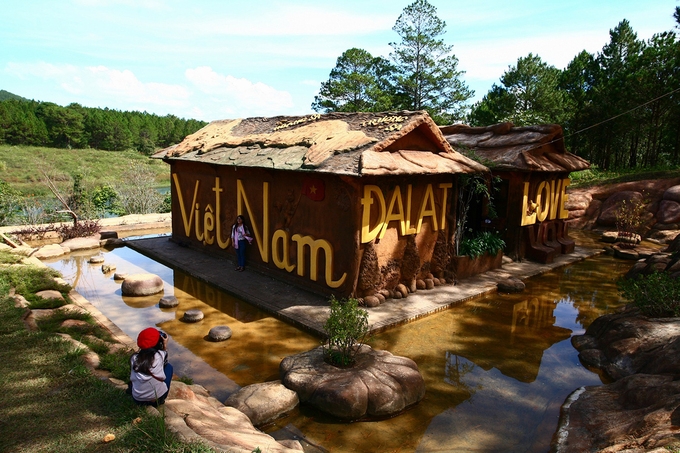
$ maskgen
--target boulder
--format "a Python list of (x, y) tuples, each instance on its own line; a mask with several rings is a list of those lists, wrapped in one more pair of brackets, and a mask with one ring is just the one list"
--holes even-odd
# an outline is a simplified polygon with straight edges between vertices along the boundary
[(282, 453), (298, 453), (303, 451), (301, 444), (297, 442), (285, 445), (278, 442), (272, 437), (256, 429), (248, 417), (237, 409), (223, 405), (199, 386), (195, 385), (188, 386), (178, 381), (173, 381), (170, 391), (164, 406), (165, 423), (172, 432), (185, 441), (195, 441), (200, 440), (218, 451), (226, 451), (242, 453), (249, 453), (259, 448), (261, 452)]
[(370, 308), (380, 306), (380, 299), (376, 296), (367, 296), (363, 298), (364, 307), (365, 306)]
[(182, 318), (182, 321), (189, 323), (193, 323), (198, 322), (205, 318), (203, 312), (199, 309), (190, 309), (185, 312)]
[(678, 415), (680, 411), (680, 381), (671, 376), (651, 375), (642, 374), (625, 377), (613, 384), (580, 388), (569, 396), (562, 409), (557, 431), (551, 450), (558, 453), (605, 452), (623, 451), (628, 452), (666, 452), (665, 446), (678, 442), (677, 435)]
[(208, 338), (210, 341), (217, 342), (226, 341), (232, 337), (232, 329), (224, 324), (220, 326), (216, 326), (210, 329), (208, 334)]
[(255, 426), (261, 426), (280, 417), (294, 409), (299, 403), (299, 399), (297, 393), (285, 387), (280, 380), (268, 382), (253, 384), (242, 388), (237, 392), (233, 394), (225, 401), (225, 405), (233, 407), (246, 414)]
[(634, 191), (622, 191), (615, 193), (606, 199), (602, 205), (600, 213), (597, 219), (597, 224), (603, 226), (615, 226), (616, 222), (616, 213), (623, 202), (630, 203), (637, 203), (643, 200), (643, 196), (640, 192)]
[(429, 279), (425, 279), (425, 289), (430, 290), (434, 288), (435, 286), (435, 282), (433, 278), (427, 278)]
[(680, 222), (680, 203), (676, 201), (668, 200), (662, 200), (659, 204), (659, 208), (656, 214), (656, 217), (659, 223), (664, 224), (672, 224)]
[(401, 283), (396, 286), (395, 291), (400, 293), (401, 295), (401, 297), (407, 297), (409, 292), (408, 288), (405, 285)]
[(36, 296), (49, 300), (58, 300), (63, 301), (65, 300), (63, 296), (60, 291), (54, 290), (43, 290), (36, 293), (35, 292)]
[(516, 277), (511, 277), (501, 280), (497, 283), (497, 287), (499, 292), (510, 293), (517, 293), (521, 292), (525, 290), (525, 283), (520, 279)]
[(159, 301), (159, 307), (162, 308), (174, 308), (174, 307), (178, 306), (179, 302), (176, 296), (172, 295), (164, 295)]
[(569, 211), (585, 211), (589, 206), (593, 196), (589, 193), (575, 193), (573, 194), (569, 194), (569, 197), (565, 204), (565, 208)]
[(162, 291), (164, 286), (162, 279), (158, 275), (147, 273), (141, 274), (134, 274), (125, 278), (121, 286), (123, 296), (146, 296), (156, 294)]
[(100, 247), (99, 236), (95, 236), (77, 238), (74, 238), (63, 241), (61, 245), (68, 248), (72, 251), (96, 249)]
[(338, 368), (325, 362), (322, 347), (285, 358), (280, 365), (281, 380), (286, 387), (297, 392), (301, 402), (309, 404), (340, 419), (349, 420), (376, 417), (389, 417), (418, 402), (424, 397), (425, 389), (424, 381), (415, 362), (409, 358), (396, 356), (386, 351), (375, 350), (367, 345), (362, 345), (357, 353), (355, 363), (352, 367)]
[(664, 193), (662, 197), (663, 200), (667, 200), (674, 201), (680, 203), (680, 185), (676, 185), (667, 189)]
[[(578, 336), (572, 337), (572, 343), (579, 351), (579, 357), (585, 365), (601, 369), (609, 377), (614, 380), (637, 373), (656, 374), (680, 374), (680, 318), (648, 318), (641, 315), (638, 309), (630, 308), (624, 311), (599, 317), (589, 326), (584, 335), (588, 341), (581, 339), (575, 340)], [(601, 356), (600, 363), (593, 363), (588, 357)], [(586, 352), (590, 349), (595, 349), (600, 353)]]
[(618, 238), (618, 232), (616, 231), (606, 231), (602, 233), (600, 241), (607, 243), (613, 243), (617, 242)]
[(63, 247), (59, 244), (51, 244), (40, 247), (32, 256), (42, 260), (56, 258), (64, 255), (70, 253), (70, 249)]

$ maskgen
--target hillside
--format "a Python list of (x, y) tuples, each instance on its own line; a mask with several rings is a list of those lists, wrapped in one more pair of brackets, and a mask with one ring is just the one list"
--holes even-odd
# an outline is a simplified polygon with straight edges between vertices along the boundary
[(0, 101), (10, 100), (27, 101), (27, 99), (9, 92), (5, 90), (0, 90)]

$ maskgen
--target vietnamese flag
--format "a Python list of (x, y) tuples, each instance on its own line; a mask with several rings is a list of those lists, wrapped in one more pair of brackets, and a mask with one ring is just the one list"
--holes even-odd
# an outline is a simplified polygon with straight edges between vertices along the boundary
[(325, 185), (324, 181), (318, 178), (308, 177), (303, 181), (302, 194), (306, 196), (313, 201), (320, 201), (324, 200), (325, 196)]

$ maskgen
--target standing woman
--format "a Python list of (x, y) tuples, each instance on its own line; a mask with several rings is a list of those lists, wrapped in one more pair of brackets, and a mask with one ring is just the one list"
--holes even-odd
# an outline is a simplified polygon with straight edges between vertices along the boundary
[(235, 270), (240, 271), (244, 271), (245, 261), (246, 245), (252, 242), (252, 237), (249, 229), (245, 223), (244, 217), (242, 215), (238, 215), (235, 222), (232, 227), (231, 239), (237, 254), (237, 266)]
[(173, 374), (173, 367), (168, 362), (168, 354), (166, 350), (168, 337), (165, 333), (151, 327), (141, 331), (138, 336), (137, 343), (140, 349), (137, 353), (133, 354), (130, 360), (131, 367), (130, 384), (131, 393), (135, 402), (141, 405), (151, 405), (155, 407), (164, 403), (168, 394)]

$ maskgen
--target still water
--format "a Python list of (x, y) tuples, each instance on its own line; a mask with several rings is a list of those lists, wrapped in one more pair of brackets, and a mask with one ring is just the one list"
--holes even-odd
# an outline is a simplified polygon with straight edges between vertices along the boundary
[[(511, 295), (496, 294), (473, 300), (370, 338), (369, 345), (414, 359), (426, 382), (426, 396), (418, 405), (391, 419), (371, 422), (339, 423), (311, 409), (303, 407), (264, 429), (273, 431), (290, 424), (301, 430), (309, 440), (335, 452), (547, 452), (557, 425), (560, 406), (571, 392), (580, 386), (601, 384), (601, 378), (581, 365), (569, 337), (581, 334), (596, 317), (613, 311), (625, 304), (616, 291), (616, 279), (630, 268), (631, 263), (602, 255), (528, 280), (525, 293)], [(187, 375), (222, 400), (241, 386), (278, 378), (278, 366), (283, 357), (317, 347), (319, 340), (177, 270), (172, 270), (128, 248), (75, 254), (51, 263), (78, 291), (133, 339), (141, 329), (153, 324), (171, 334), (170, 352), (177, 376)], [(159, 309), (159, 295), (143, 298), (122, 297), (119, 283), (86, 260), (93, 254), (101, 254), (122, 273), (152, 272), (165, 280), (165, 295), (173, 294), (181, 301), (177, 309)], [(229, 325), (234, 332), (231, 340), (217, 344), (205, 340), (209, 328), (216, 325)], [(206, 318), (196, 325), (179, 322), (184, 311), (194, 308), (202, 309)]]

